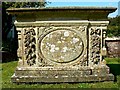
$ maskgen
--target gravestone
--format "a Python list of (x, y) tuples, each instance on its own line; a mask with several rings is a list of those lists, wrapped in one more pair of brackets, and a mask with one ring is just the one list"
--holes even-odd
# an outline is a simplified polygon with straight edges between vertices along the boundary
[(108, 14), (113, 12), (117, 9), (116, 8), (110, 7), (53, 7), (49, 8), (18, 8), (8, 9), (7, 11), (11, 14), (16, 16), (15, 26), (16, 26), (18, 33), (18, 42), (19, 46), (18, 51), (19, 62), (14, 74), (11, 79), (13, 80), (11, 81), (16, 83), (29, 82), (81, 82), (104, 81), (111, 81), (115, 80), (113, 74), (110, 74), (109, 68), (106, 64), (103, 58), (104, 55), (106, 55), (105, 40), (105, 35), (108, 23), (110, 22), (107, 19)]
[(107, 56), (110, 57), (114, 57), (115, 58), (120, 57), (120, 45), (119, 47), (120, 43), (120, 38), (118, 37), (114, 37), (110, 38), (107, 38), (105, 39), (107, 52)]

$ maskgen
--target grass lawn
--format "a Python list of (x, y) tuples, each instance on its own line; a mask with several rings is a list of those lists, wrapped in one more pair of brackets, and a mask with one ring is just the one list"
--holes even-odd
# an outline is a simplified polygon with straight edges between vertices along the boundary
[(107, 58), (105, 59), (107, 62), (107, 64), (110, 68), (110, 72), (114, 74), (115, 78), (115, 81), (113, 82), (103, 82), (87, 83), (74, 83), (70, 84), (68, 83), (52, 84), (21, 84), (17, 85), (17, 84), (11, 82), (11, 77), (13, 74), (15, 70), (17, 65), (17, 61), (13, 61), (5, 63), (0, 64), (1, 66), (2, 64), (2, 68), (0, 68), (0, 74), (2, 71), (2, 75), (0, 75), (1, 78), (2, 76), (2, 83), (0, 79), (0, 85), (2, 85), (2, 88), (116, 88), (120, 87), (120, 69), (119, 71), (120, 67), (120, 58)]

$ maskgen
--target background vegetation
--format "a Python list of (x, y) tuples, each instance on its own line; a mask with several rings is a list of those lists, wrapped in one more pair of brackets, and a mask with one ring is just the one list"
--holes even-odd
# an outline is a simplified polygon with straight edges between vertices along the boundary
[(37, 8), (41, 7), (45, 7), (49, 2), (4, 2), (1, 4), (5, 7), (4, 8), (8, 9), (6, 8), (30, 8), (34, 7)]
[(120, 37), (120, 16), (117, 16), (113, 18), (109, 18), (110, 24), (108, 25), (108, 29), (106, 35), (107, 33), (107, 37)]

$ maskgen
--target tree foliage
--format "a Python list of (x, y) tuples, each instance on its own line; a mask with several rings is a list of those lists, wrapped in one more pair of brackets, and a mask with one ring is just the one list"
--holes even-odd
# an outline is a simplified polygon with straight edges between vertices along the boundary
[(5, 9), (6, 8), (13, 8), (11, 7), (16, 8), (30, 8), (34, 7), (35, 8), (44, 7), (50, 2), (4, 2), (2, 3)]
[(107, 36), (110, 37), (114, 37), (112, 36), (119, 37), (120, 37), (120, 16), (117, 16), (113, 18), (109, 18), (110, 24), (108, 25)]

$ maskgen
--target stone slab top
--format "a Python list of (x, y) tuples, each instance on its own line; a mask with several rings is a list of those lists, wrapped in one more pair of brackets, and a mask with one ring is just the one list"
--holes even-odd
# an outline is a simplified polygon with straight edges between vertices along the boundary
[(10, 10), (15, 11), (24, 11), (24, 10), (28, 11), (41, 10), (108, 10), (106, 9), (110, 10), (114, 10), (113, 11), (117, 9), (118, 8), (112, 7), (45, 7), (41, 8), (9, 8), (6, 10), (12, 11)]
[(120, 41), (120, 37), (109, 37), (105, 38), (105, 40), (110, 41)]
[(118, 8), (112, 7), (46, 7), (44, 8), (11, 8), (7, 9), (7, 11), (9, 14), (16, 15), (17, 19), (16, 17), (17, 21), (37, 21), (41, 20), (39, 21), (44, 20), (106, 20), (108, 15), (116, 10)]

